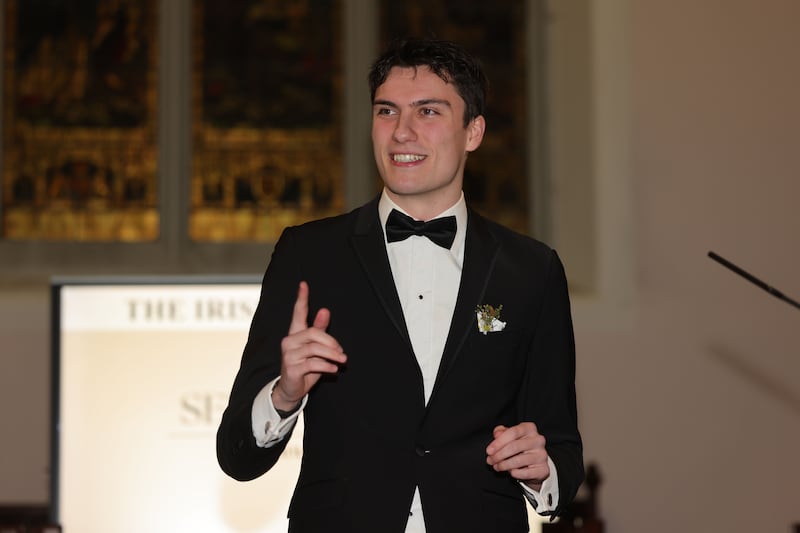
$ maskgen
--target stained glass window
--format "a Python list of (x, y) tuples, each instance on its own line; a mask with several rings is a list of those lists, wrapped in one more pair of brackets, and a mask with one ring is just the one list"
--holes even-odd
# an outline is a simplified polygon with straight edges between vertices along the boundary
[[(352, 137), (344, 147), (343, 118), (345, 95), (355, 89), (343, 86), (346, 45), (344, 5), (348, 5), (348, 24), (377, 26), (379, 46), (362, 53), (371, 58), (393, 37), (404, 35), (436, 35), (458, 41), (481, 58), (492, 82), (487, 115), (488, 131), (482, 147), (469, 158), (464, 187), (472, 206), (521, 231), (529, 230), (529, 87), (525, 8), (530, 2), (458, 0), (380, 1), (378, 10), (356, 10), (344, 0), (193, 0), (175, 5), (169, 0), (7, 0), (3, 3), (4, 29), (2, 172), (0, 176), (0, 241), (81, 241), (152, 242), (168, 234), (173, 247), (193, 243), (275, 241), (284, 227), (345, 210), (344, 153), (353, 154)], [(189, 30), (191, 47), (175, 54), (159, 48), (159, 23), (165, 39)], [(171, 85), (159, 111), (157, 89), (165, 80), (187, 88), (185, 96)], [(366, 84), (366, 72), (348, 82)], [(368, 152), (368, 124), (362, 149)], [(190, 112), (173, 113), (177, 103)], [(170, 169), (166, 176), (158, 161)]]
[(159, 224), (155, 129), (156, 117), (155, 70), (157, 49), (154, 0), (5, 0), (4, 5), (4, 49), (2, 211), (0, 237), (11, 240), (98, 241), (152, 241), (159, 236)]
[(194, 7), (194, 45), (192, 133), (193, 146), (189, 232), (192, 239), (199, 241), (276, 240), (285, 226), (341, 212), (343, 208), (341, 29), (341, 10), (338, 0), (267, 1), (263, 0), (196, 0)]

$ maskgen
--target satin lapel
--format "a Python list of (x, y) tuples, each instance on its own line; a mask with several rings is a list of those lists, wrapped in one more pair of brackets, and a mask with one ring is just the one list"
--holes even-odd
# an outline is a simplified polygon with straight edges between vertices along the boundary
[(392, 275), (383, 235), (378, 216), (377, 198), (361, 208), (357, 214), (356, 227), (351, 239), (354, 250), (363, 268), (367, 278), (373, 286), (377, 296), (390, 319), (412, 352), (413, 350)]
[(499, 250), (499, 244), (489, 232), (484, 219), (470, 209), (465, 246), (465, 254), (460, 287), (451, 325), (429, 405), (433, 402), (442, 382), (456, 361), (458, 356), (471, 329), (476, 327), (476, 308), (481, 302)]

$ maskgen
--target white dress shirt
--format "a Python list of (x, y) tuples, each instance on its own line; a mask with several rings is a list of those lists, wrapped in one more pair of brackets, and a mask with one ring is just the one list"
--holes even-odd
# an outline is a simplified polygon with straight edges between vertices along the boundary
[[(467, 221), (466, 205), (462, 194), (459, 202), (434, 218), (455, 215), (457, 223), (456, 237), (449, 250), (435, 244), (425, 237), (412, 236), (402, 241), (386, 243), (388, 258), (413, 349), (422, 373), (426, 405), (430, 398), (449, 330), (457, 298), (463, 263)], [(256, 398), (252, 410), (252, 425), (258, 446), (269, 447), (282, 440), (294, 425), (307, 400), (303, 399), (300, 409), (285, 419), (281, 419), (272, 404), (271, 393), (277, 378), (263, 389)], [(543, 484), (541, 491), (536, 492), (521, 483), (524, 493), (536, 510), (541, 514), (552, 510), (558, 505), (558, 486), (555, 466), (548, 457), (551, 475)], [(418, 490), (415, 490), (405, 533), (425, 533), (423, 509)], [(382, 228), (393, 208), (407, 214), (383, 193), (378, 208)]]

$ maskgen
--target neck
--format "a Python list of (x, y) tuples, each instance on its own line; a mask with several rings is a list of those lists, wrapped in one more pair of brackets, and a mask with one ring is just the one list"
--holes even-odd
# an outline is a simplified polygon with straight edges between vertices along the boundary
[(398, 195), (385, 188), (385, 194), (398, 206), (409, 215), (416, 220), (427, 221), (434, 218), (453, 206), (461, 199), (461, 190), (458, 190), (457, 195), (442, 196), (435, 198), (421, 198), (415, 195)]

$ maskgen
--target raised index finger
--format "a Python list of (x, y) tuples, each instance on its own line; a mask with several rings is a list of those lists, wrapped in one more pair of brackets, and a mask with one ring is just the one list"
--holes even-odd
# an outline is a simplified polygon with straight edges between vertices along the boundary
[(299, 284), (297, 296), (289, 329), (289, 335), (293, 334), (308, 328), (307, 318), (308, 316), (308, 303), (309, 289), (308, 285), (305, 281), (301, 281)]

